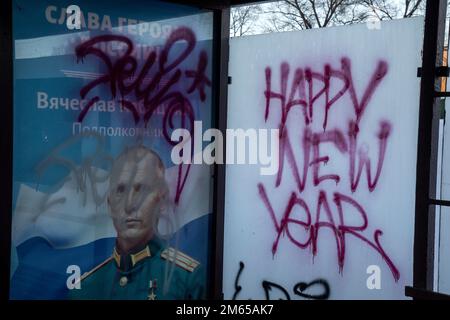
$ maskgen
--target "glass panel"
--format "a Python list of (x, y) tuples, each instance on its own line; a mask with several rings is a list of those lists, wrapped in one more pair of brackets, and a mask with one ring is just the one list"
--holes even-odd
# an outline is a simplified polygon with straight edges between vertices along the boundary
[(207, 280), (210, 231), (210, 168), (206, 165), (176, 164), (171, 156), (172, 147), (179, 142), (171, 138), (176, 128), (185, 129), (195, 142), (194, 120), (202, 121), (203, 131), (211, 127), (212, 101), (211, 97), (213, 12), (158, 1), (128, 0), (113, 1), (63, 0), (48, 1), (18, 0), (13, 2), (14, 67), (14, 146), (11, 299), (204, 299), (208, 285)]

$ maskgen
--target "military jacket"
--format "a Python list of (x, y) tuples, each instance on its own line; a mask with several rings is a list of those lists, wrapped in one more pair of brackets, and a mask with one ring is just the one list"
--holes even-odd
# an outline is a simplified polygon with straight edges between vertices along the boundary
[(205, 273), (199, 262), (185, 254), (170, 247), (164, 248), (161, 240), (153, 239), (143, 248), (127, 255), (120, 255), (115, 248), (111, 257), (81, 277), (81, 288), (71, 290), (68, 296), (72, 299), (84, 299), (95, 300), (99, 299), (124, 300), (157, 300), (200, 299), (205, 298)]

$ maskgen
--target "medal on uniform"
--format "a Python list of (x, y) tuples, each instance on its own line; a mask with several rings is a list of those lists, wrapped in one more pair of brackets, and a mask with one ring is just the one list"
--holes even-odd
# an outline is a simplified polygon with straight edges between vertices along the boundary
[(155, 279), (149, 281), (149, 292), (150, 292), (148, 296), (148, 300), (156, 300), (156, 295), (154, 291), (157, 289), (157, 280)]

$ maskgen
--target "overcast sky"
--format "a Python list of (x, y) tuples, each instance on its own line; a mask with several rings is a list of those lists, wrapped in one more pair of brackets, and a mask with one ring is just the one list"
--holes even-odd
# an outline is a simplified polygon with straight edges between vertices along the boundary
[[(268, 24), (268, 20), (271, 15), (272, 17), (272, 14), (268, 13), (261, 13), (258, 18), (258, 19), (254, 24), (253, 30), (252, 30), (251, 34), (257, 34), (264, 33), (264, 24)], [(269, 7), (274, 3), (278, 1), (267, 1), (261, 4), (260, 4), (263, 9), (263, 11), (268, 11)], [(390, 0), (391, 2), (396, 4), (398, 7), (402, 7), (404, 2), (404, 0)]]

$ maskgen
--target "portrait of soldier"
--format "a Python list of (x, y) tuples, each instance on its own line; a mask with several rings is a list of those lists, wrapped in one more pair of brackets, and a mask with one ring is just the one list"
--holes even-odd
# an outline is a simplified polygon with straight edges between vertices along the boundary
[(153, 151), (143, 146), (127, 148), (115, 160), (112, 166), (107, 201), (110, 215), (117, 233), (116, 244), (111, 256), (105, 261), (82, 275), (80, 284), (81, 288), (71, 290), (68, 296), (72, 299), (95, 299), (144, 300), (200, 299), (205, 298), (205, 276), (203, 268), (198, 261), (172, 247), (168, 246), (158, 229), (160, 219), (167, 215), (167, 208), (170, 204), (169, 197), (169, 191), (165, 178), (165, 168), (159, 156)]

